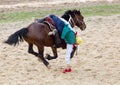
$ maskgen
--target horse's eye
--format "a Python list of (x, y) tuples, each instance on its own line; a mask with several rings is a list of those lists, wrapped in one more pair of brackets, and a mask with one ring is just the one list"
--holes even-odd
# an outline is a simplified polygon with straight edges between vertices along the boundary
[(84, 19), (83, 15), (81, 18), (82, 19)]

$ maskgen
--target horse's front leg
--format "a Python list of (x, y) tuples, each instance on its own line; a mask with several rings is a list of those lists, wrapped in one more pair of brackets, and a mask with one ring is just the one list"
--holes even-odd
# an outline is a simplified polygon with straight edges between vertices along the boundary
[(33, 48), (33, 44), (32, 43), (28, 43), (29, 47), (28, 48), (28, 53), (30, 53), (36, 56), (38, 56), (38, 53), (36, 52), (34, 52)]
[(79, 46), (74, 46), (72, 51), (71, 54), (70, 59), (73, 58), (74, 55), (78, 47)]
[(46, 59), (50, 60), (55, 59), (58, 57), (57, 50), (57, 48), (56, 47), (52, 47), (51, 46), (52, 50), (54, 56), (50, 56), (49, 54), (46, 55)]

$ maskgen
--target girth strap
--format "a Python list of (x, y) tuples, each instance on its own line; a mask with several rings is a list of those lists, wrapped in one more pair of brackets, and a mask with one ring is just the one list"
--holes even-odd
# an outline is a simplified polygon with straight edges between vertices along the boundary
[(42, 22), (47, 25), (48, 25), (48, 26), (51, 32), (52, 31), (55, 29), (55, 28), (56, 27), (47, 21)]

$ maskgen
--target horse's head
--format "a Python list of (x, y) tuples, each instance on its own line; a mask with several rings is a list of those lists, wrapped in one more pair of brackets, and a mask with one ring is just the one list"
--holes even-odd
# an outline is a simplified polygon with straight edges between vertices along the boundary
[(81, 14), (80, 10), (73, 10), (74, 15), (73, 19), (75, 23), (75, 25), (79, 27), (81, 30), (85, 30), (86, 29), (86, 25), (84, 21), (84, 18)]
[(82, 16), (80, 11), (78, 10), (69, 10), (67, 11), (66, 11), (64, 15), (61, 17), (63, 18), (68, 21), (69, 21), (69, 22), (73, 28), (75, 25), (78, 27), (82, 30), (85, 30), (86, 26), (86, 25), (84, 21), (84, 17)]

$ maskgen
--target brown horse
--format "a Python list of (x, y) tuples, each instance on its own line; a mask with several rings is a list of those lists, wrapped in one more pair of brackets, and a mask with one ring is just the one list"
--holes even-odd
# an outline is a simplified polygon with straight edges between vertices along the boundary
[[(54, 56), (47, 55), (49, 56), (47, 58), (48, 60), (55, 59), (58, 57), (57, 51), (57, 47), (54, 46), (55, 43), (54, 36), (50, 36), (47, 34), (51, 31), (48, 25), (44, 23), (40, 23), (35, 22), (31, 23), (28, 27), (24, 28), (21, 29), (9, 36), (8, 40), (4, 42), (10, 45), (15, 45), (21, 41), (25, 40), (28, 44), (29, 45), (28, 52), (40, 58), (44, 64), (48, 67), (49, 66), (49, 62), (44, 58), (44, 46), (51, 47), (53, 52)], [(79, 27), (82, 30), (84, 30), (86, 27), (83, 16), (81, 15), (80, 11), (76, 10), (70, 10), (66, 11), (62, 17), (63, 18), (68, 21), (68, 19), (72, 27), (76, 26), (75, 25)], [(33, 51), (33, 44), (37, 46), (38, 50), (38, 53)], [(66, 44), (63, 40), (60, 46), (60, 47), (65, 48), (66, 48)], [(72, 56), (73, 56), (76, 49), (74, 49), (71, 55)]]

